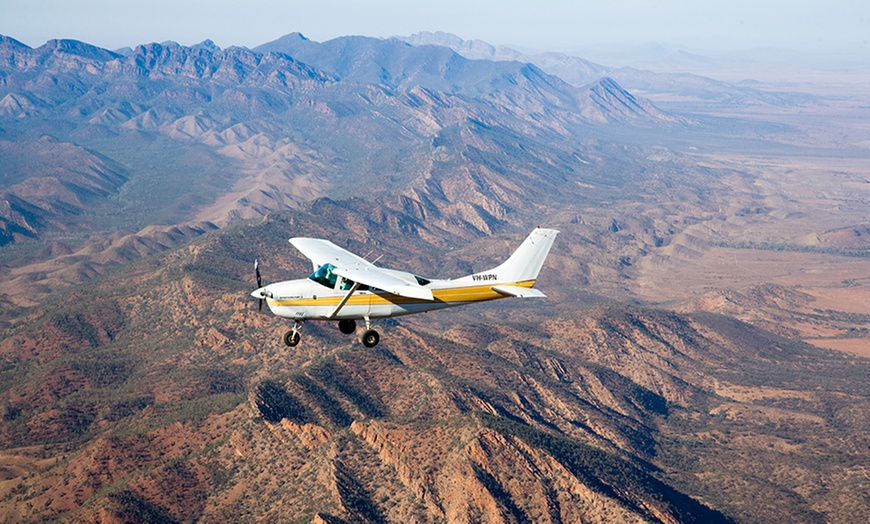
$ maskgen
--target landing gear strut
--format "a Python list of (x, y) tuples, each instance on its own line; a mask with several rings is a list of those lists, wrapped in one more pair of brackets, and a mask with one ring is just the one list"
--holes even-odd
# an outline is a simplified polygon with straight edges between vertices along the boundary
[(285, 333), (283, 337), (283, 340), (286, 345), (290, 347), (294, 347), (300, 343), (301, 337), (299, 331), (301, 327), (301, 323), (296, 323), (293, 328)]

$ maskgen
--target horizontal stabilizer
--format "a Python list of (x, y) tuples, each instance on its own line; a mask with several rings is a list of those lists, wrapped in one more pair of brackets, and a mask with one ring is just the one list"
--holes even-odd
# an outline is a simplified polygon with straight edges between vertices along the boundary
[(492, 290), (504, 295), (522, 298), (542, 298), (547, 296), (537, 289), (518, 286), (506, 285), (498, 285), (492, 287)]

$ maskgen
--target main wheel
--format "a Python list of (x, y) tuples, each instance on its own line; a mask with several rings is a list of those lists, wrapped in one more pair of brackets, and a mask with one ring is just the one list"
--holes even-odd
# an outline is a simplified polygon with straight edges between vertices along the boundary
[(379, 341), (379, 334), (374, 330), (369, 329), (364, 332), (361, 337), (361, 341), (363, 345), (370, 348), (376, 346)]
[(295, 330), (290, 330), (285, 333), (283, 339), (284, 343), (288, 346), (293, 347), (299, 343), (301, 338), (299, 333)]
[(345, 334), (351, 334), (355, 332), (357, 327), (355, 321), (351, 319), (343, 319), (338, 322), (338, 326), (340, 331)]

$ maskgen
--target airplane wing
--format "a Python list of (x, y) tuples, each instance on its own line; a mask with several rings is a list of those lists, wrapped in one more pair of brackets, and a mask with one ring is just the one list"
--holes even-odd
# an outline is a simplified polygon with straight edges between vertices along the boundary
[(375, 266), (368, 266), (361, 268), (356, 268), (336, 267), (333, 272), (347, 279), (400, 296), (420, 299), (430, 301), (434, 300), (434, 296), (430, 290), (417, 284), (412, 284), (385, 271)]
[(337, 267), (352, 267), (356, 265), (368, 265), (371, 263), (364, 259), (342, 248), (327, 240), (321, 239), (296, 237), (288, 241), (305, 256), (311, 260), (314, 265), (318, 267), (328, 263), (335, 265)]
[(328, 263), (335, 266), (334, 273), (355, 282), (400, 296), (428, 300), (435, 300), (432, 291), (416, 283), (412, 283), (378, 267), (358, 256), (324, 239), (304, 238), (298, 237), (290, 239), (290, 243), (317, 266)]

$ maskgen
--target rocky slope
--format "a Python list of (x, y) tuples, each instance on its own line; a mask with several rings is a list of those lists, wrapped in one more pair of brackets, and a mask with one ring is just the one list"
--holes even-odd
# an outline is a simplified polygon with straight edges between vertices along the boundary
[(69, 230), (78, 228), (87, 223), (87, 218), (81, 216), (85, 207), (95, 211), (105, 204), (105, 198), (117, 192), (127, 179), (124, 169), (108, 159), (103, 158), (74, 144), (61, 142), (49, 136), (44, 136), (30, 144), (0, 139), (0, 162), (4, 167), (0, 180), (0, 246), (26, 238), (36, 238), (45, 230), (51, 228)]
[[(6, 466), (0, 500), (6, 514), (22, 520), (38, 517), (106, 522), (162, 519), (167, 521), (290, 520), (309, 522), (486, 522), (670, 522), (761, 521), (785, 515), (789, 520), (847, 522), (869, 511), (859, 495), (867, 446), (859, 429), (867, 421), (866, 361), (850, 359), (784, 339), (718, 315), (684, 315), (616, 305), (587, 308), (553, 317), (504, 301), (512, 317), (541, 320), (477, 323), (485, 311), (455, 310), (389, 324), (377, 349), (365, 349), (329, 325), (307, 324), (305, 343), (291, 352), (278, 342), (284, 323), (260, 313), (247, 297), (251, 257), (287, 236), (289, 227), (332, 228), (331, 220), (375, 231), (393, 227), (347, 209), (327, 215), (323, 207), (209, 234), (161, 257), (127, 266), (126, 272), (67, 294), (3, 333), (2, 439)], [(418, 262), (441, 251), (425, 238), (440, 235), (434, 230), (418, 236), (378, 235), (386, 252)], [(307, 271), (308, 262), (280, 250), (266, 260), (271, 277)], [(540, 285), (548, 294), (555, 283), (543, 278)]]

